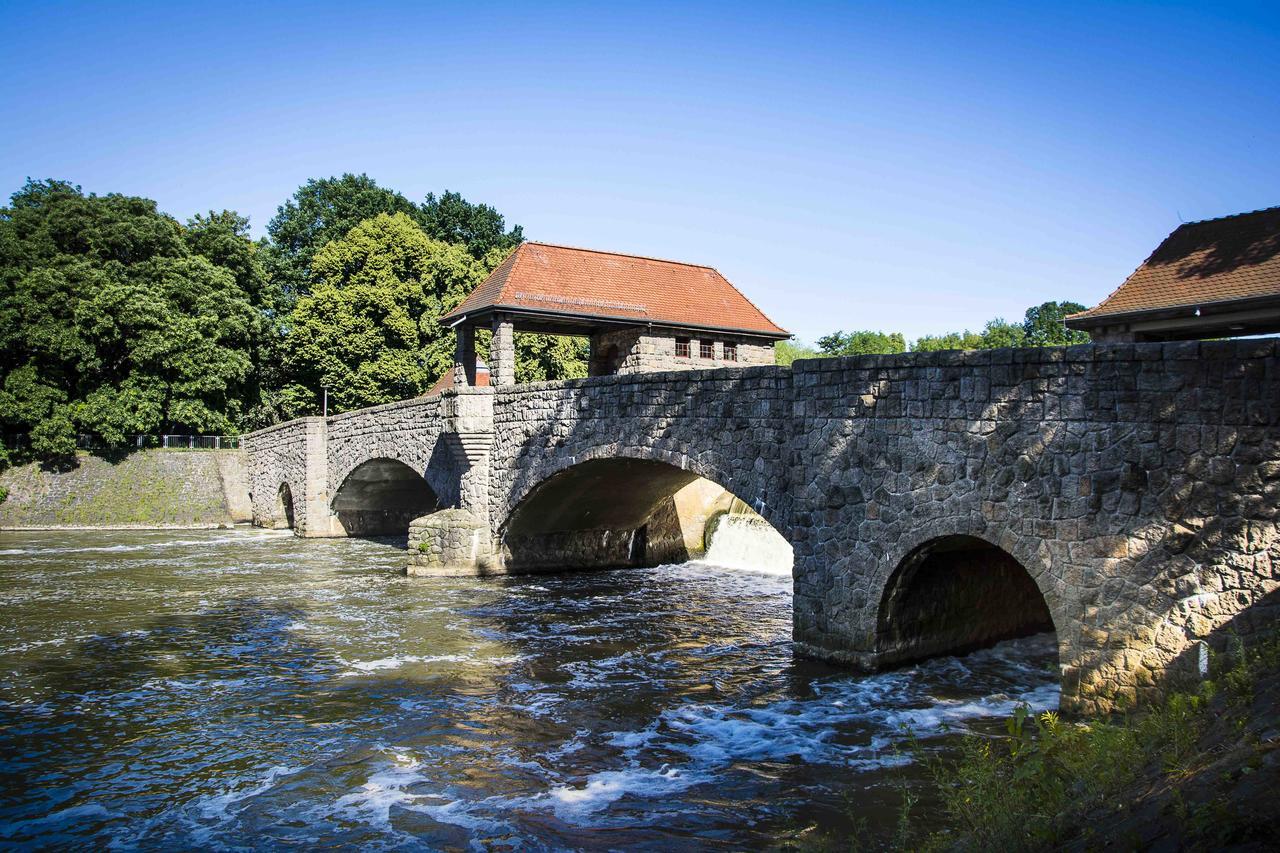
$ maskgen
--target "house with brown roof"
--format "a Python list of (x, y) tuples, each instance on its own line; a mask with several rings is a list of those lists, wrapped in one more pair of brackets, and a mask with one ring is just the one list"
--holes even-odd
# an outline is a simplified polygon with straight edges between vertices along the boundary
[(475, 329), (491, 328), (493, 332), (489, 361), (490, 381), (495, 386), (514, 384), (514, 331), (584, 336), (590, 340), (590, 376), (774, 363), (773, 344), (791, 335), (774, 323), (714, 268), (700, 265), (527, 241), (519, 246), (471, 295), (439, 321), (457, 332), (458, 350), (455, 377), (458, 384), (476, 385)]
[(1185, 224), (1173, 231), (1121, 286), (1096, 307), (1065, 318), (1067, 327), (1088, 331), (1095, 342), (1142, 341), (1164, 341), (1239, 336), (1280, 332), (1280, 206), (1258, 211)]

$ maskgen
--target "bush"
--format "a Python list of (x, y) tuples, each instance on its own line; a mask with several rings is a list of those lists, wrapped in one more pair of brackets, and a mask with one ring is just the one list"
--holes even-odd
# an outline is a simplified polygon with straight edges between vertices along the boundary
[(1202, 737), (1217, 718), (1228, 717), (1237, 728), (1243, 729), (1259, 678), (1280, 668), (1280, 637), (1270, 637), (1247, 649), (1237, 641), (1227, 657), (1214, 663), (1215, 680), (1202, 681), (1194, 691), (1171, 693), (1164, 701), (1136, 715), (1086, 723), (1065, 723), (1052, 713), (1033, 715), (1024, 706), (1006, 721), (1006, 735), (998, 738), (968, 736), (962, 742), (958, 757), (948, 759), (926, 758), (936, 782), (951, 832), (929, 839), (930, 845), (958, 849), (1038, 850), (1056, 848), (1078, 836), (1084, 816), (1104, 808), (1129, 787), (1161, 774), (1172, 780), (1185, 779), (1195, 765), (1204, 763)]
[(74, 459), (76, 448), (76, 431), (65, 407), (56, 407), (49, 416), (39, 422), (31, 431), (31, 451), (39, 459), (55, 462)]

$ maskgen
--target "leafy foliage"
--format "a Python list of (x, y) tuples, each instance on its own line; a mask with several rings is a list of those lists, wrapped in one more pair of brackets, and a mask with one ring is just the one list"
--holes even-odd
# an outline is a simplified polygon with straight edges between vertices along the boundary
[[(1274, 633), (1247, 649), (1237, 641), (1230, 655), (1214, 658), (1213, 679), (1202, 682), (1193, 690), (1170, 693), (1162, 702), (1130, 716), (1068, 724), (1052, 713), (1034, 715), (1022, 706), (1006, 721), (1004, 737), (966, 736), (954, 759), (926, 758), (936, 782), (950, 831), (915, 845), (980, 850), (1056, 850), (1069, 842), (1089, 841), (1086, 814), (1113, 806), (1121, 792), (1136, 784), (1149, 789), (1152, 775), (1176, 782), (1212, 762), (1202, 750), (1221, 751), (1221, 746), (1202, 744), (1202, 738), (1215, 722), (1223, 731), (1244, 731), (1246, 721), (1255, 713), (1254, 687), (1262, 676), (1273, 678), (1280, 669), (1280, 634)], [(1193, 812), (1187, 813), (1183, 829), (1228, 835), (1241, 828), (1229, 826), (1231, 816), (1215, 815), (1214, 826), (1196, 827)], [(1204, 849), (1223, 846), (1221, 838)]]
[(330, 410), (339, 412), (411, 397), (425, 392), (453, 363), (453, 337), (435, 321), (462, 300), (489, 272), (460, 246), (430, 239), (406, 213), (380, 214), (356, 226), (344, 237), (328, 244), (314, 256), (314, 292), (301, 298), (294, 310), (286, 360), (291, 374), (303, 388), (329, 387)]
[(839, 356), (848, 355), (891, 354), (907, 352), (905, 337), (900, 333), (887, 333), (872, 331), (858, 331), (847, 333), (838, 331), (818, 339), (817, 344), (822, 354)]
[(802, 359), (816, 358), (822, 355), (819, 351), (798, 341), (783, 340), (776, 343), (774, 350), (776, 364), (782, 366), (790, 366), (795, 360)]
[(961, 349), (968, 350), (1023, 346), (1025, 337), (1022, 327), (997, 318), (988, 322), (982, 332), (976, 333), (967, 330), (938, 336), (925, 336), (917, 340), (913, 346), (913, 351), (924, 352)]
[(1088, 343), (1090, 339), (1088, 332), (1068, 329), (1063, 322), (1065, 317), (1085, 310), (1085, 306), (1079, 303), (1050, 301), (1026, 310), (1023, 326), (1026, 346), (1055, 346)]
[[(201, 213), (182, 225), (146, 199), (114, 194), (96, 197), (63, 180), (29, 181), (0, 212), (0, 431), (30, 434), (34, 456), (71, 458), (77, 433), (91, 433), (108, 446), (121, 444), (135, 432), (236, 432), (319, 411), (319, 387), (329, 383), (337, 410), (419, 394), (453, 363), (452, 338), (435, 320), (463, 297), (524, 238), (495, 209), (447, 191), (418, 205), (364, 175), (344, 175), (305, 182), (267, 225), (270, 237), (253, 243), (247, 219), (231, 211)], [(517, 377), (523, 381), (586, 375), (586, 342), (533, 335), (517, 335)]]
[(258, 329), (254, 300), (267, 292), (239, 217), (227, 212), (197, 218), (187, 230), (148, 200), (120, 195), (86, 195), (68, 182), (29, 181), (0, 214), (0, 426), (13, 432), (30, 431), (32, 451), (47, 458), (70, 456), (78, 430), (99, 435), (107, 444), (119, 444), (130, 432), (224, 432), (232, 430), (250, 393), (250, 348)]
[(461, 244), (478, 260), (485, 259), (491, 252), (498, 251), (503, 257), (524, 240), (522, 227), (518, 225), (506, 232), (504, 218), (493, 208), (487, 205), (468, 203), (459, 193), (446, 191), (438, 198), (433, 194), (428, 194), (421, 208), (420, 224), (428, 235), (444, 242)]
[(277, 276), (286, 280), (281, 282), (282, 287), (296, 293), (306, 292), (310, 278), (312, 260), (322, 247), (334, 240), (340, 239), (362, 222), (380, 214), (402, 213), (412, 217), (419, 216), (420, 210), (400, 193), (381, 187), (370, 176), (346, 173), (337, 178), (310, 179), (294, 193), (293, 197), (280, 206), (276, 215), (267, 225), (267, 230), (279, 255), (273, 262)]

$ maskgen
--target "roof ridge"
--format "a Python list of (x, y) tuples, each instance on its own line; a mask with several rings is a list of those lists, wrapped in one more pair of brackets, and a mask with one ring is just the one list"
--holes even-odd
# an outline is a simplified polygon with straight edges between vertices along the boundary
[(1183, 227), (1191, 225), (1198, 225), (1254, 215), (1261, 213), (1272, 211), (1280, 211), (1280, 205), (1273, 206), (1232, 214), (1217, 217), (1213, 217), (1181, 223), (1176, 231)]
[(579, 251), (664, 263), (700, 269), (707, 269), (718, 272), (715, 267), (709, 265), (652, 256), (575, 246), (537, 241), (525, 241), (521, 246), (535, 245), (558, 249), (563, 249), (573, 251)]

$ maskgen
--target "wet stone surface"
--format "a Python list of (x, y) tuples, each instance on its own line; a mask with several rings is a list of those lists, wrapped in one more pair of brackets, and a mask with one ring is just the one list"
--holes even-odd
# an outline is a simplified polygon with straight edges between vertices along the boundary
[(902, 782), (918, 783), (922, 772), (900, 753), (904, 725), (939, 750), (953, 742), (941, 732), (985, 725), (1024, 698), (1041, 708), (1058, 702), (1052, 637), (1003, 644), (993, 650), (868, 677), (792, 658), (790, 577), (690, 564), (648, 569), (489, 579), (403, 577), (404, 543), (303, 539), (268, 531), (0, 534), (0, 752), (5, 794), (0, 801), (0, 843), (23, 845), (254, 848), (325, 844), (380, 849), (758, 849), (788, 832), (817, 824), (836, 834), (850, 829), (846, 800), (874, 831), (892, 832)]

